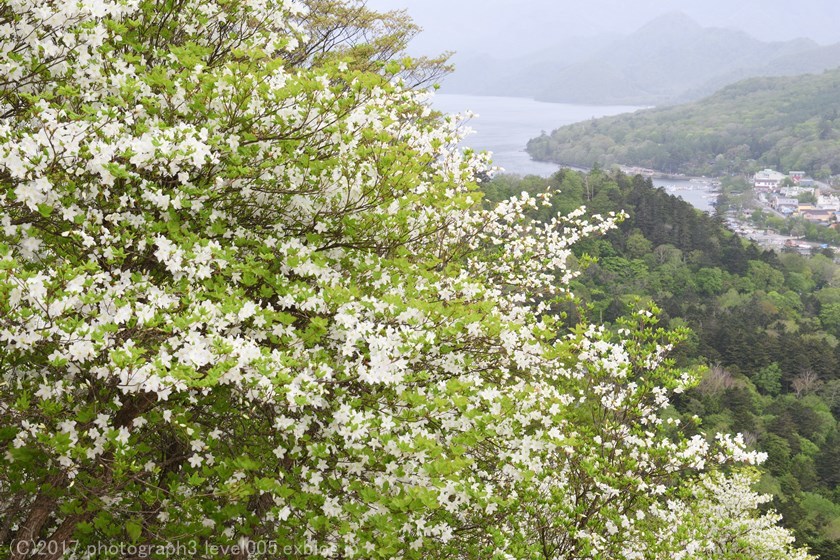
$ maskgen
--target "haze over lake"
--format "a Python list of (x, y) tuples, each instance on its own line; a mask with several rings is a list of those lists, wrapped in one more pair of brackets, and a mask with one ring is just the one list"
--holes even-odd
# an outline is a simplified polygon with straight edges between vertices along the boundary
[(546, 103), (524, 98), (441, 94), (437, 94), (433, 101), (434, 107), (446, 113), (462, 113), (468, 110), (477, 113), (478, 117), (469, 121), (469, 127), (475, 130), (463, 143), (477, 150), (488, 150), (493, 152), (493, 162), (509, 173), (549, 176), (559, 168), (558, 164), (533, 161), (524, 150), (528, 140), (561, 126), (600, 117), (635, 111), (641, 107), (627, 106), (607, 106)]

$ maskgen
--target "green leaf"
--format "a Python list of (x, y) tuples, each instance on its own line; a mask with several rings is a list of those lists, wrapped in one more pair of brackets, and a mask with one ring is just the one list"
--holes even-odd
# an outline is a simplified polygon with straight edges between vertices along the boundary
[(126, 522), (126, 531), (128, 535), (132, 542), (136, 543), (139, 539), (142, 533), (142, 522), (135, 520), (131, 520)]

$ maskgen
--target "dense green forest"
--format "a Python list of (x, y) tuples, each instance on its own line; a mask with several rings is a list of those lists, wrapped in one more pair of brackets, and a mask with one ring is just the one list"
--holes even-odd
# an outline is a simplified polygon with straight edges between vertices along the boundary
[(526, 150), (536, 159), (582, 166), (621, 164), (639, 166), (670, 172), (710, 175), (751, 172), (766, 167), (787, 171), (802, 170), (818, 178), (827, 178), (840, 172), (840, 68), (817, 75), (748, 79), (729, 86), (700, 101), (672, 107), (652, 109), (565, 126), (530, 141)]
[(487, 200), (496, 201), (524, 190), (535, 194), (550, 188), (559, 190), (551, 206), (541, 209), (534, 217), (544, 221), (584, 204), (591, 214), (622, 210), (628, 215), (619, 228), (599, 239), (584, 241), (575, 248), (581, 274), (573, 285), (576, 298), (565, 311), (570, 323), (585, 318), (610, 323), (630, 312), (638, 303), (653, 300), (662, 310), (662, 322), (669, 328), (689, 328), (689, 338), (674, 350), (681, 367), (702, 371), (703, 379), (697, 387), (680, 396), (672, 413), (697, 432), (741, 432), (752, 445), (768, 454), (760, 489), (775, 496), (773, 504), (799, 538), (825, 559), (840, 558), (840, 345), (840, 267), (823, 254), (808, 258), (797, 254), (768, 252), (728, 231), (718, 218), (701, 213), (682, 200), (653, 187), (649, 179), (595, 170), (587, 175), (564, 169), (550, 178), (497, 176), (485, 188)]

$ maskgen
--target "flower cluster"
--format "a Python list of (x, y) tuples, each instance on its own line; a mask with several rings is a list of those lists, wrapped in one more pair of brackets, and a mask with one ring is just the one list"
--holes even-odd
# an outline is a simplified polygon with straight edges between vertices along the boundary
[[(687, 522), (727, 501), (728, 479), (687, 489), (703, 467), (755, 460), (738, 440), (706, 441), (665, 438), (661, 413), (670, 391), (687, 385), (663, 361), (669, 344), (644, 315), (620, 337), (586, 325), (567, 337), (550, 311), (575, 273), (567, 263), (572, 242), (612, 227), (615, 216), (585, 220), (581, 212), (544, 226), (527, 219), (527, 210), (543, 202), (523, 196), (490, 210), (482, 209), (475, 177), (488, 166), (488, 156), (456, 149), (462, 130), (457, 117), (437, 117), (426, 106), (426, 95), (356, 63), (366, 49), (347, 49), (310, 66), (298, 58), (318, 18), (292, 0), (105, 0), (73, 2), (14, 0), (0, 7), (0, 398), (0, 550), (16, 559), (35, 556), (34, 542), (138, 544), (159, 548), (188, 539), (194, 552), (259, 540), (341, 558), (632, 557), (682, 541), (660, 534), (668, 514)], [(790, 544), (774, 536), (779, 551)]]

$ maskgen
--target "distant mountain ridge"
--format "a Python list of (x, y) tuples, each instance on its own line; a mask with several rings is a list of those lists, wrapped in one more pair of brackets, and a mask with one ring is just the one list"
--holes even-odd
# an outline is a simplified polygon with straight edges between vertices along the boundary
[(819, 74), (788, 77), (751, 78), (725, 87), (713, 95), (687, 104), (663, 107), (598, 119), (563, 127), (529, 141), (527, 150), (534, 159), (584, 167), (616, 164), (637, 166), (675, 173), (714, 175), (751, 172), (768, 166), (783, 171), (800, 170), (821, 178), (840, 174), (840, 68)]
[(806, 38), (782, 42), (763, 42), (740, 31), (716, 28), (704, 28), (683, 13), (674, 12), (655, 19), (624, 38), (604, 37), (585, 40), (571, 39), (538, 53), (508, 61), (499, 61), (487, 57), (456, 60), (456, 72), (444, 82), (442, 91), (446, 93), (522, 96), (550, 102), (621, 105), (667, 105), (701, 98), (729, 84), (749, 77), (794, 75), (840, 67), (840, 44), (822, 46)]

